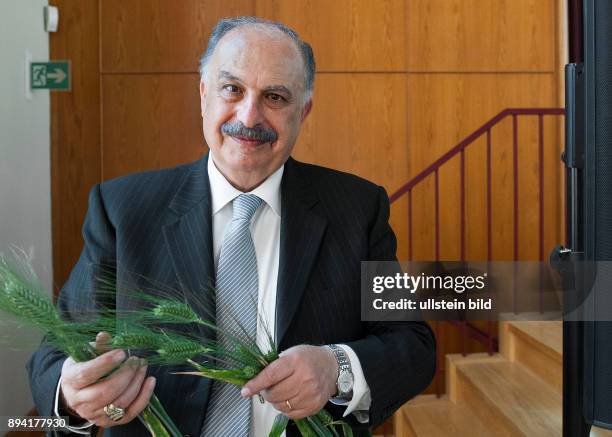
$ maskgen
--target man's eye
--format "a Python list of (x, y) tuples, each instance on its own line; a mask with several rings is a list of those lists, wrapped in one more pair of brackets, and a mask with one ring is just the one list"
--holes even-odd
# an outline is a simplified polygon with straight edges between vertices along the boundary
[(286, 101), (286, 99), (282, 96), (281, 95), (272, 93), (267, 95), (268, 99), (276, 103), (280, 103)]
[(235, 85), (233, 85), (229, 84), (231, 85), (225, 85), (223, 89), (230, 93), (237, 93), (241, 90)]

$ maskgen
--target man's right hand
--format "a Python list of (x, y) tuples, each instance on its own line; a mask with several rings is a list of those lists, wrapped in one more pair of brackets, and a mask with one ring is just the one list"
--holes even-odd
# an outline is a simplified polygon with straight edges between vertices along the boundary
[[(147, 367), (144, 360), (132, 356), (125, 362), (126, 355), (123, 350), (116, 349), (104, 353), (87, 362), (76, 362), (70, 357), (63, 363), (60, 393), (60, 405), (84, 419), (106, 428), (127, 423), (133, 419), (148, 405), (150, 397), (153, 393), (156, 381), (154, 377), (149, 377), (145, 379)], [(114, 421), (109, 418), (104, 411), (104, 407), (111, 403), (116, 407), (126, 409), (122, 420)], [(96, 345), (100, 346), (101, 341), (108, 342), (107, 334), (98, 334)]]

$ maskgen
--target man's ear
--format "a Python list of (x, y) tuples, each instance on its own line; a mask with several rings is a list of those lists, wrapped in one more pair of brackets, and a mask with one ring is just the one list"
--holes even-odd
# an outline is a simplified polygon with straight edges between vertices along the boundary
[(201, 115), (204, 116), (204, 112), (206, 93), (206, 87), (203, 78), (202, 78), (199, 84), (200, 97), (201, 111)]
[(311, 97), (304, 106), (302, 110), (301, 117), (301, 122), (303, 123), (311, 111), (313, 102)]

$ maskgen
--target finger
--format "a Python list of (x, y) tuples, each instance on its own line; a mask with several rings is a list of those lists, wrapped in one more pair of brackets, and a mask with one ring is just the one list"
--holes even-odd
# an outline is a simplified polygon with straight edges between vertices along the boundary
[(279, 412), (283, 414), (291, 419), (298, 419), (306, 417), (311, 415), (316, 414), (317, 411), (311, 411), (310, 409), (302, 408), (292, 408), (291, 410), (284, 404), (272, 404), (275, 409)]
[[(293, 398), (277, 402), (271, 402), (272, 406), (278, 411), (285, 414), (290, 412), (295, 411), (301, 408), (303, 404), (300, 404), (298, 398)], [(287, 400), (289, 403), (288, 405)], [(290, 409), (289, 404), (291, 407)]]
[(89, 361), (71, 364), (66, 366), (66, 374), (62, 376), (70, 385), (77, 389), (86, 387), (94, 383), (102, 377), (110, 372), (125, 360), (126, 356), (125, 351), (117, 349), (103, 354)]
[(143, 384), (139, 387), (140, 389), (137, 397), (128, 407), (124, 408), (124, 415), (122, 419), (117, 421), (110, 419), (102, 409), (94, 415), (94, 419), (89, 419), (97, 425), (106, 428), (127, 423), (134, 419), (148, 404), (155, 387), (155, 377), (148, 377)]
[(141, 413), (147, 406), (154, 391), (156, 383), (155, 377), (149, 376), (145, 381), (141, 388), (139, 393), (135, 400), (127, 407), (125, 417), (118, 423), (121, 424), (128, 423)]
[(249, 397), (276, 384), (292, 375), (294, 370), (289, 364), (289, 360), (277, 359), (261, 371), (256, 377), (252, 379), (242, 388), (241, 393), (243, 397)]
[[(146, 376), (147, 365), (142, 365), (137, 371), (133, 379), (128, 386), (116, 399), (112, 401), (112, 404), (117, 407), (124, 408), (132, 404), (135, 399), (139, 393), (144, 380)], [(102, 408), (96, 411), (93, 415), (99, 416), (104, 414), (103, 405)]]
[(292, 376), (270, 387), (262, 392), (265, 400), (271, 403), (282, 403), (289, 399), (296, 398), (300, 390), (300, 388), (294, 374)]
[(80, 403), (89, 404), (92, 411), (101, 408), (117, 399), (126, 389), (135, 377), (139, 367), (140, 360), (135, 357), (131, 357), (115, 372), (111, 375), (96, 383), (79, 390), (77, 394), (77, 398)]
[(94, 342), (94, 347), (97, 353), (101, 354), (107, 352), (112, 349), (110, 344), (112, 339), (111, 335), (107, 332), (102, 331), (97, 334), (95, 344)]
[(293, 420), (301, 419), (315, 414), (317, 413), (309, 410), (303, 409), (301, 410), (293, 410), (289, 412), (284, 412), (283, 414)]

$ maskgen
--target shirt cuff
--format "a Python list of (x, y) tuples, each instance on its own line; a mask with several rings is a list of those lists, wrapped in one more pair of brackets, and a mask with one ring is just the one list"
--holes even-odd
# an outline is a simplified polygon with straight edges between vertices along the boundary
[[(90, 429), (94, 424), (93, 422), (87, 421), (83, 424), (74, 426), (67, 426), (61, 429), (65, 432), (70, 432), (82, 435), (90, 435), (91, 429)], [(56, 417), (61, 417), (59, 413), (59, 405), (60, 389), (62, 380), (62, 376), (60, 376), (56, 389), (53, 411)]]
[(342, 416), (345, 417), (352, 413), (360, 424), (369, 422), (369, 410), (371, 403), (371, 396), (370, 389), (367, 383), (358, 357), (351, 347), (343, 344), (337, 345), (342, 348), (349, 358), (354, 379), (353, 390), (353, 394), (351, 400), (347, 400), (339, 398), (333, 398), (329, 401), (336, 405), (348, 406)]

